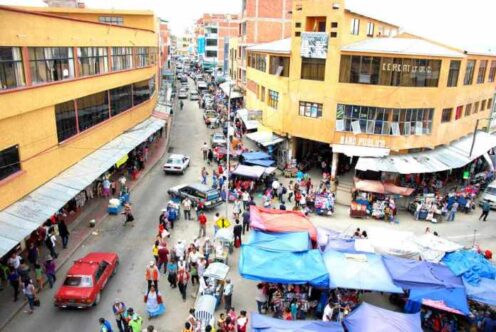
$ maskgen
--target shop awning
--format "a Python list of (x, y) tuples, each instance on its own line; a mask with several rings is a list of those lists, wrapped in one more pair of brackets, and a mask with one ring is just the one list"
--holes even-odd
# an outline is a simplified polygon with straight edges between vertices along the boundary
[(237, 114), (244, 124), (246, 128), (247, 131), (250, 131), (257, 130), (260, 125), (261, 125), (259, 121), (255, 120), (250, 120), (249, 117), (249, 111), (246, 109), (239, 109), (238, 111), (237, 109)]
[(100, 148), (23, 198), (0, 212), (0, 257), (2, 257), (65, 205), (71, 199), (119, 161), (133, 149), (165, 125), (165, 121), (154, 117), (150, 118), (144, 121)]
[(253, 312), (251, 314), (251, 327), (253, 332), (290, 332), (294, 331), (305, 332), (341, 332), (345, 331), (339, 322), (329, 322), (306, 320), (285, 320), (273, 318)]
[(496, 136), (482, 131), (476, 133), (474, 149), (470, 157), (470, 151), (473, 139), (473, 135), (469, 135), (458, 140), (448, 146), (444, 146), (433, 150), (409, 154), (391, 156), (378, 158), (366, 157), (360, 157), (356, 166), (356, 170), (366, 171), (387, 172), (403, 174), (430, 173), (439, 172), (462, 167), (466, 165), (475, 159), (483, 155), (496, 146)]
[(312, 249), (311, 243), (308, 232), (275, 233), (265, 232), (253, 230), (250, 234), (247, 244), (258, 248), (270, 251), (275, 251), (302, 252), (307, 251)]
[[(228, 98), (230, 97), (231, 99), (242, 98), (243, 96), (243, 94), (239, 92), (233, 82), (229, 81), (221, 84), (219, 86), (224, 93)], [(232, 85), (231, 87), (230, 89), (230, 85)]]
[(254, 179), (258, 179), (264, 175), (266, 170), (265, 167), (258, 166), (254, 166), (242, 165), (241, 164), (236, 167), (236, 169), (231, 173), (235, 175), (251, 178)]
[(246, 137), (255, 142), (265, 147), (278, 144), (284, 141), (285, 139), (281, 137), (274, 134), (270, 131), (256, 131), (258, 132), (250, 133), (246, 134)]
[(333, 152), (342, 153), (350, 157), (381, 157), (388, 156), (390, 152), (390, 149), (384, 148), (370, 147), (350, 145), (334, 144), (331, 145)]
[(354, 178), (354, 189), (361, 191), (377, 193), (382, 194), (391, 194), (405, 196), (410, 196), (414, 192), (413, 188), (402, 187), (389, 183), (383, 183), (379, 181), (371, 180), (365, 180)]

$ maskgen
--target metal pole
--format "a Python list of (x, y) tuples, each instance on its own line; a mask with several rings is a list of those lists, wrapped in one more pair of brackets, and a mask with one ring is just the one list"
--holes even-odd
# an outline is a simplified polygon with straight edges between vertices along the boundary
[(474, 230), (473, 239), (473, 243), (472, 247), (475, 247), (476, 241), (476, 234), (477, 230), (475, 228)]
[(479, 123), (479, 119), (477, 119), (474, 131), (473, 136), (471, 147), (469, 155), (469, 158), (471, 158), (473, 150), (475, 144), (476, 136), (478, 128)]
[(226, 178), (226, 182), (225, 180), (226, 186), (225, 190), (226, 196), (226, 212), (225, 210), (226, 215), (225, 218), (228, 219), (229, 213), (228, 215), (229, 193), (229, 173), (230, 169), (229, 165), (230, 161), (230, 127), (231, 101), (232, 84), (230, 82), (229, 85), (228, 107), (227, 122), (227, 127), (226, 150), (227, 150), (226, 157), (226, 172), (225, 170)]

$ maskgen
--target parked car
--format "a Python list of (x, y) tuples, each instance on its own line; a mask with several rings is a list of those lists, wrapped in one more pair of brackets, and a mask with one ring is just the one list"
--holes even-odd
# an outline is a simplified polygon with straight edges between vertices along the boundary
[(213, 148), (217, 146), (226, 146), (227, 143), (225, 135), (219, 132), (212, 134), (211, 139), (211, 144), (212, 148)]
[(197, 100), (199, 99), (199, 95), (198, 92), (193, 90), (193, 91), (190, 92), (190, 100)]
[(73, 263), (72, 267), (68, 271), (63, 283), (54, 296), (55, 301), (54, 304), (56, 307), (65, 308), (71, 307), (78, 308), (85, 308), (96, 305), (100, 302), (102, 291), (111, 277), (116, 274), (119, 262), (119, 258), (117, 254), (112, 252), (95, 252), (89, 254)]
[(490, 205), (491, 209), (496, 209), (496, 180), (494, 180), (494, 181), (490, 183), (484, 191), (478, 205), (482, 206), (483, 202), (487, 202)]
[(177, 197), (182, 199), (187, 197), (191, 200), (197, 203), (201, 200), (204, 204), (206, 209), (213, 208), (222, 204), (223, 202), (219, 191), (208, 186), (198, 183), (187, 185), (184, 184), (173, 187), (168, 190), (168, 194), (173, 198)]
[(184, 99), (188, 98), (188, 94), (186, 89), (182, 88), (179, 90), (178, 97), (180, 99)]
[(190, 158), (191, 157), (180, 154), (171, 154), (168, 158), (166, 162), (163, 167), (163, 170), (165, 174), (170, 173), (177, 173), (184, 174), (184, 171), (189, 167), (190, 163)]

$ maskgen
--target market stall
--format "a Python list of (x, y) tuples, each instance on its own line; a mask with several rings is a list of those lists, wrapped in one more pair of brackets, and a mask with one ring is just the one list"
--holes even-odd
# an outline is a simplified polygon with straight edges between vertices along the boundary
[(276, 163), (275, 162), (270, 155), (264, 152), (259, 151), (257, 152), (245, 152), (241, 154), (240, 161), (242, 164), (249, 165), (253, 165), (267, 167), (272, 166)]
[(253, 332), (265, 332), (302, 331), (325, 332), (339, 332), (344, 331), (340, 323), (336, 322), (328, 322), (305, 320), (301, 320), (291, 321), (273, 318), (255, 313), (251, 313), (251, 327)]
[(308, 232), (277, 233), (272, 233), (253, 230), (250, 234), (247, 244), (248, 245), (265, 250), (282, 252), (280, 251), (298, 252), (307, 251), (313, 249), (309, 237)]

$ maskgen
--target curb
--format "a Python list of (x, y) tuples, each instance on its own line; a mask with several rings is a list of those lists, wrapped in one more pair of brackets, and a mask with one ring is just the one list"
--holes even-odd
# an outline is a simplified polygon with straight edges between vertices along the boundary
[[(89, 230), (73, 248), (68, 251), (69, 253), (64, 260), (59, 261), (56, 268), (56, 272), (60, 270), (69, 260), (73, 255), (90, 236), (93, 233)], [(164, 151), (157, 159), (154, 163), (145, 169), (139, 178), (139, 180), (134, 182), (132, 186), (130, 184), (130, 189), (134, 188), (158, 163), (166, 152), (169, 145), (170, 132), (168, 132), (168, 136), (166, 138), (166, 142), (165, 146)], [(25, 306), (28, 302), (24, 299), (18, 309), (14, 309), (9, 316), (0, 326), (0, 331), (2, 331), (18, 314)], [(107, 218), (108, 218), (108, 212), (103, 216), (96, 220), (95, 228)], [(48, 281), (44, 281), (44, 285), (48, 284)], [(19, 295), (23, 296), (22, 294)]]

